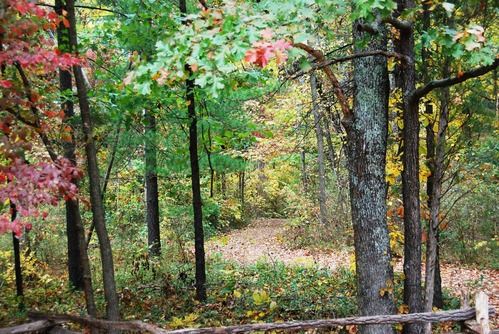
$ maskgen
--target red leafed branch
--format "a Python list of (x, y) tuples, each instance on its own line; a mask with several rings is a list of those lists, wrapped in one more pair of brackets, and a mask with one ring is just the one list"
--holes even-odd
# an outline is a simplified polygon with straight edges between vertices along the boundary
[(245, 55), (245, 61), (255, 64), (261, 68), (265, 67), (268, 63), (270, 59), (275, 58), (278, 65), (286, 61), (288, 54), (287, 50), (291, 49), (292, 45), (288, 42), (283, 40), (278, 40), (271, 42), (273, 35), (273, 31), (268, 28), (260, 32), (260, 33), (264, 41), (258, 41), (253, 43), (253, 48), (247, 51)]
[[(28, 218), (46, 218), (49, 214), (43, 211), (42, 205), (57, 205), (59, 201), (79, 197), (77, 188), (71, 181), (83, 176), (67, 159), (41, 160), (27, 162), (23, 159), (24, 153), (32, 151), (39, 138), (46, 138), (47, 131), (57, 129), (60, 121), (61, 111), (39, 90), (41, 86), (49, 86), (53, 83), (39, 79), (40, 74), (53, 72), (59, 69), (67, 69), (74, 65), (81, 63), (79, 59), (71, 54), (61, 53), (49, 35), (48, 30), (54, 31), (60, 23), (70, 26), (65, 17), (44, 9), (33, 2), (22, 0), (0, 0), (4, 11), (0, 28), (0, 64), (2, 68), (0, 75), (0, 84), (2, 91), (0, 98), (0, 203), (4, 204), (5, 212), (0, 212), (0, 233), (13, 232), (19, 236), (23, 227), (27, 229), (32, 228)], [(9, 207), (17, 211), (17, 218), (12, 222)], [(36, 82), (31, 85), (30, 78)], [(32, 156), (39, 156), (36, 152)]]
[(18, 213), (22, 217), (10, 222), (10, 212), (4, 212), (0, 217), (0, 233), (5, 233), (11, 231), (20, 236), (22, 226), (25, 225), (28, 229), (32, 226), (26, 222), (26, 218), (33, 217), (45, 219), (49, 214), (40, 210), (40, 205), (45, 204), (56, 206), (61, 199), (74, 199), (78, 194), (77, 187), (70, 181), (73, 179), (81, 178), (83, 174), (66, 159), (59, 159), (55, 164), (43, 162), (39, 162), (35, 164), (27, 164), (20, 158), (15, 158), (9, 165), (0, 167), (0, 202), (4, 203), (8, 201), (14, 205)]

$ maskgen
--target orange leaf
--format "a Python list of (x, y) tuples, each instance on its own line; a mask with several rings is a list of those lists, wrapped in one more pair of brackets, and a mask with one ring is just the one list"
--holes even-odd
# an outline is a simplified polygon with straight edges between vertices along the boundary
[(401, 206), (397, 209), (396, 214), (403, 218), (405, 217), (404, 212), (404, 208), (405, 207)]
[(65, 18), (62, 19), (63, 25), (67, 28), (71, 27), (70, 26), (70, 25), (69, 21)]

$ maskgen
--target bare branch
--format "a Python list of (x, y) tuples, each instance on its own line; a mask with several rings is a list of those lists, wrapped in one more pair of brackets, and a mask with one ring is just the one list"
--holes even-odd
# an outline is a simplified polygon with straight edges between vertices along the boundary
[[(377, 50), (373, 51), (352, 54), (342, 57), (322, 61), (312, 66), (311, 70), (315, 70), (324, 68), (331, 65), (348, 61), (359, 58), (375, 56), (384, 56), (388, 58), (394, 58), (398, 59), (402, 61), (410, 62), (412, 60), (406, 56), (396, 52), (386, 51), (381, 50)], [(290, 76), (291, 79), (294, 79), (303, 75), (307, 73), (304, 71), (299, 71)]]
[[(111, 13), (119, 15), (125, 17), (127, 17), (127, 15), (123, 13), (119, 12), (115, 10), (99, 7), (83, 5), (75, 5), (75, 8), (81, 8), (93, 10), (102, 11)], [(43, 6), (53, 8), (55, 8), (55, 6), (53, 5), (40, 2), (35, 5), (39, 6)]]
[[(333, 87), (335, 93), (337, 97), (344, 116), (350, 116), (351, 112), (346, 96), (345, 96), (341, 87), (337, 79), (329, 66), (322, 67), (329, 80)], [(312, 56), (319, 62), (325, 62), (325, 59), (323, 53), (317, 50), (316, 50), (309, 46), (302, 43), (295, 43), (294, 46), (304, 50)]]
[(37, 332), (41, 331), (46, 330), (57, 325), (64, 323), (68, 321), (62, 320), (57, 321), (53, 320), (40, 320), (26, 324), (20, 325), (12, 327), (0, 328), (0, 334), (13, 334), (22, 333)]
[(417, 101), (432, 91), (437, 88), (442, 88), (452, 86), (463, 82), (469, 79), (475, 78), (483, 75), (495, 69), (499, 66), (499, 58), (496, 58), (492, 64), (486, 66), (480, 67), (475, 69), (456, 76), (438, 80), (431, 81), (425, 85), (420, 87), (413, 92), (410, 98), (415, 101)]
[(392, 17), (388, 17), (383, 20), (384, 23), (388, 23), (399, 30), (407, 31), (412, 29), (411, 23), (407, 21), (402, 21)]
[(208, 10), (209, 8), (205, 0), (198, 0), (199, 2), (205, 10)]

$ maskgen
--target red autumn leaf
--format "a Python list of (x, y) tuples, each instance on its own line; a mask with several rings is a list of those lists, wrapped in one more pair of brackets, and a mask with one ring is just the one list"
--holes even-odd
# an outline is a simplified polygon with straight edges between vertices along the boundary
[(11, 85), (13, 85), (11, 81), (5, 80), (0, 80), (0, 83), (3, 88), (9, 88), (13, 86)]
[(245, 55), (245, 60), (251, 63), (253, 63), (262, 68), (266, 66), (270, 60), (274, 55), (272, 51), (272, 45), (267, 42), (256, 42), (252, 44), (255, 48), (247, 51)]
[(12, 2), (11, 4), (19, 13), (23, 15), (27, 13), (29, 11), (29, 7), (27, 6), (26, 2), (20, 1), (14, 1), (16, 2)]
[(44, 10), (41, 8), (37, 6), (35, 9), (35, 14), (39, 19), (43, 18), (46, 14), (45, 10)]
[(58, 16), (55, 12), (51, 11), (50, 13), (49, 11), (48, 18), (50, 20), (55, 20), (59, 17)]

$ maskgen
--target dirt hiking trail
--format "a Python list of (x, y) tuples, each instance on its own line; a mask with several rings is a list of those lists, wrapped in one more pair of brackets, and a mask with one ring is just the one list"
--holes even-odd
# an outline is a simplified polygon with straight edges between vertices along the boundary
[[(342, 266), (350, 267), (350, 254), (353, 250), (340, 250), (328, 253), (316, 251), (309, 249), (289, 249), (282, 241), (282, 237), (287, 233), (286, 220), (282, 219), (260, 219), (252, 222), (245, 228), (232, 231), (213, 241), (207, 243), (206, 248), (208, 256), (219, 252), (224, 260), (234, 261), (243, 265), (252, 264), (260, 261), (274, 263), (282, 262), (286, 264), (305, 265), (315, 264), (322, 268), (326, 267), (332, 270)], [(468, 292), (472, 303), (476, 290), (483, 290), (489, 297), (489, 305), (496, 308), (496, 317), (490, 319), (495, 328), (499, 328), (499, 271), (495, 270), (474, 268), (469, 266), (461, 266), (457, 263), (446, 263), (441, 264), (442, 283), (444, 287), (450, 289), (452, 293), (458, 296), (461, 295), (461, 291)], [(400, 261), (395, 267), (395, 271), (402, 271), (402, 265)]]

